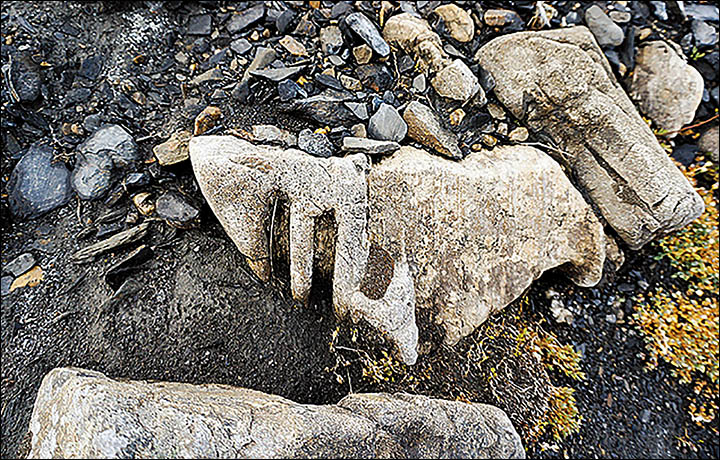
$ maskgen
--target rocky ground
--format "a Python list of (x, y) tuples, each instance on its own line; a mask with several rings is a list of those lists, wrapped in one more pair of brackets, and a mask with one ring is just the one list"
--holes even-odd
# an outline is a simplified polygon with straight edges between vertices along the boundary
[[(478, 148), (525, 141), (552, 148), (541, 134), (531, 132), (502, 108), (493, 92), (494, 83), (473, 59), (478, 49), (493, 38), (517, 31), (587, 23), (600, 43), (617, 79), (627, 86), (635, 68), (639, 43), (660, 39), (672, 40), (704, 80), (703, 98), (693, 118), (679, 125), (700, 125), (666, 142), (676, 160), (689, 166), (714, 149), (717, 160), (718, 8), (707, 2), (593, 2), (612, 19), (576, 2), (454, 2), (470, 15), (440, 5), (447, 2), (199, 2), (171, 1), (67, 3), (2, 2), (2, 141), (0, 214), (2, 218), (2, 457), (12, 457), (28, 451), (27, 427), (40, 379), (55, 366), (76, 366), (100, 371), (111, 377), (230, 384), (280, 395), (300, 403), (335, 403), (351, 391), (408, 390), (440, 398), (466, 398), (501, 405), (503, 400), (482, 379), (489, 366), (471, 363), (474, 344), (483, 343), (483, 327), (451, 349), (428, 337), (430, 349), (413, 369), (381, 369), (389, 379), (362, 376), (368, 362), (354, 359), (358, 347), (374, 357), (382, 356), (377, 342), (354, 344), (351, 327), (336, 322), (325, 284), (318, 282), (308, 308), (293, 305), (282, 275), (266, 286), (254, 276), (204, 201), (187, 160), (186, 140), (193, 133), (228, 133), (259, 141), (296, 146), (316, 156), (342, 155), (347, 137), (370, 137), (383, 142), (353, 147), (362, 151), (391, 152), (407, 131), (412, 139), (423, 137), (442, 157), (459, 158)], [(631, 323), (632, 296), (669, 277), (669, 264), (655, 259), (657, 248), (651, 244), (639, 251), (625, 250), (627, 259), (620, 271), (592, 289), (578, 288), (551, 271), (529, 289), (527, 307), (517, 303), (492, 318), (491, 324), (512, 324), (518, 315), (533, 319), (581, 352), (585, 382), (553, 382), (573, 386), (583, 420), (580, 432), (558, 442), (546, 435), (533, 444), (524, 439), (530, 457), (716, 457), (720, 455), (717, 425), (696, 426), (686, 411), (692, 388), (677, 383), (668, 364), (647, 372), (643, 338)], [(391, 52), (377, 31), (390, 17), (404, 11), (418, 12), (442, 39), (447, 56), (460, 59), (479, 80), (482, 90), (467, 98), (463, 86), (426, 80), (413, 53)], [(552, 300), (559, 300), (574, 317), (568, 325), (551, 313)], [(412, 100), (432, 109), (416, 109), (416, 124), (398, 115)], [(149, 227), (134, 241), (118, 241), (142, 221)], [(515, 384), (523, 381), (523, 362), (511, 359)], [(111, 237), (112, 246), (77, 252)], [(418, 126), (432, 126), (431, 133), (416, 134)], [(503, 363), (501, 346), (493, 363)], [(511, 414), (514, 423), (530, 423)]]

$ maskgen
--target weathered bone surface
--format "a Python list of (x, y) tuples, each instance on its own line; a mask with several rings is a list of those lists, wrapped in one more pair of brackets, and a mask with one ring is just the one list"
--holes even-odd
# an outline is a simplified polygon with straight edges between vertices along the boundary
[(525, 121), (530, 128), (552, 139), (568, 155), (558, 154), (557, 158), (569, 165), (578, 182), (608, 222), (631, 248), (639, 248), (659, 234), (680, 228), (699, 216), (704, 208), (703, 202), (688, 181), (673, 164), (614, 77), (608, 63), (590, 31), (584, 27), (537, 32), (521, 32), (496, 38), (480, 49), (476, 57), (483, 68), (490, 72), (496, 82), (495, 92), (499, 100), (517, 117)]
[(295, 299), (305, 303), (310, 292), (313, 261), (314, 219), (329, 211), (333, 212), (337, 226), (336, 256), (333, 274), (333, 302), (339, 317), (349, 316), (356, 322), (362, 318), (387, 335), (397, 346), (404, 361), (413, 364), (417, 357), (416, 347), (418, 330), (415, 321), (415, 307), (413, 281), (403, 260), (398, 258), (384, 296), (371, 298), (360, 291), (370, 250), (367, 234), (367, 219), (368, 205), (366, 176), (369, 165), (367, 157), (359, 153), (342, 158), (317, 158), (298, 150), (254, 145), (238, 138), (221, 136), (194, 137), (190, 144), (191, 162), (203, 193), (217, 217), (259, 278), (267, 282), (270, 275), (269, 246), (265, 228), (269, 228), (273, 201), (278, 197), (287, 198), (290, 209), (290, 226), (289, 231), (291, 292)]
[(402, 148), (370, 169), (366, 157), (358, 154), (342, 158), (319, 159), (297, 150), (255, 145), (234, 137), (205, 136), (192, 139), (190, 146), (191, 158), (200, 187), (218, 218), (259, 277), (267, 280), (269, 273), (268, 244), (266, 237), (274, 194), (283, 193), (290, 202), (290, 278), (293, 297), (305, 301), (312, 281), (313, 219), (329, 209), (335, 211), (337, 230), (333, 287), (335, 308), (340, 317), (349, 313), (354, 320), (364, 318), (398, 345), (401, 358), (408, 363), (415, 363), (418, 330), (415, 324), (415, 307), (437, 309), (437, 319), (445, 325), (447, 343), (454, 343), (470, 333), (490, 315), (518, 297), (544, 270), (563, 265), (576, 283), (590, 286), (600, 281), (607, 243), (600, 222), (551, 157), (529, 146), (502, 147), (490, 152), (475, 152), (459, 162), (452, 162), (411, 147)]
[(414, 281), (416, 301), (419, 308), (434, 308), (446, 331), (446, 341), (452, 344), (470, 333), (492, 313), (500, 310), (519, 296), (544, 270), (563, 265), (573, 281), (582, 286), (594, 285), (601, 279), (606, 243), (602, 226), (577, 190), (573, 188), (556, 162), (539, 150), (523, 145), (473, 153), (460, 162), (449, 161), (411, 147), (404, 147), (372, 168), (369, 175), (370, 215), (370, 241), (389, 252), (392, 257), (407, 259)]
[(221, 385), (199, 385), (112, 380), (95, 371), (67, 368), (52, 370), (44, 379), (38, 393), (30, 424), (32, 435), (30, 458), (525, 458), (525, 453), (519, 436), (504, 411), (490, 405), (441, 400), (406, 394), (351, 394), (335, 405), (317, 406), (299, 404), (280, 397), (251, 390)]

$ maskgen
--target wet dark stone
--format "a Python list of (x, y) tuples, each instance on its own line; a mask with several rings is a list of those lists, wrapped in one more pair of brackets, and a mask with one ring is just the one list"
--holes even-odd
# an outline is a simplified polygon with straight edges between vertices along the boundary
[(201, 54), (207, 52), (210, 48), (210, 42), (204, 37), (200, 37), (194, 41), (191, 49), (194, 54)]
[(86, 153), (90, 153), (97, 154), (102, 151), (106, 151), (116, 167), (123, 167), (136, 162), (140, 159), (140, 153), (133, 138), (125, 129), (118, 125), (105, 125), (94, 133), (89, 139), (79, 147), (79, 151)]
[(316, 82), (326, 87), (335, 89), (343, 92), (344, 88), (340, 82), (336, 78), (329, 75), (323, 74), (319, 74), (314, 77)]
[(349, 13), (353, 11), (353, 7), (349, 2), (343, 1), (338, 1), (340, 2), (335, 2), (331, 10), (331, 18), (338, 19)]
[(92, 56), (87, 58), (82, 61), (80, 68), (78, 72), (78, 75), (88, 79), (89, 80), (95, 81), (101, 73), (104, 61), (104, 58), (100, 55)]
[(68, 202), (73, 194), (70, 183), (70, 173), (62, 162), (53, 163), (53, 149), (48, 145), (33, 144), (15, 167), (11, 175), (8, 185), (10, 208), (13, 214), (21, 218), (34, 218)]
[(284, 34), (290, 29), (291, 25), (295, 18), (296, 14), (293, 10), (287, 9), (278, 16), (275, 21), (276, 28), (280, 34)]
[(143, 244), (137, 248), (109, 269), (105, 275), (105, 280), (113, 290), (117, 290), (128, 277), (134, 273), (138, 272), (143, 264), (152, 258), (154, 254), (153, 250), (148, 246)]
[(353, 30), (356, 34), (380, 56), (388, 56), (390, 53), (390, 48), (389, 46), (371, 20), (361, 13), (352, 13), (345, 18), (345, 22), (349, 28)]
[(398, 60), (398, 71), (403, 74), (404, 74), (410, 71), (414, 68), (415, 64), (414, 60), (408, 55), (402, 55)]
[(21, 103), (29, 103), (35, 101), (40, 96), (41, 78), (39, 73), (32, 65), (17, 61), (13, 61), (11, 77), (13, 82), (13, 86)]
[(278, 85), (278, 93), (281, 101), (286, 102), (299, 97), (307, 97), (307, 94), (302, 87), (292, 80), (287, 80), (282, 81)]
[(351, 110), (346, 107), (343, 103), (354, 99), (352, 95), (336, 94), (331, 94), (332, 89), (318, 95), (303, 99), (294, 101), (288, 110), (314, 120), (324, 125), (333, 126), (343, 125), (360, 121)]
[(265, 8), (263, 4), (258, 4), (239, 13), (237, 13), (232, 15), (226, 27), (230, 34), (235, 34), (241, 31), (260, 20), (265, 15)]
[(692, 23), (692, 29), (695, 39), (696, 46), (701, 47), (713, 47), (718, 41), (718, 32), (714, 27), (701, 20), (695, 19)]
[(675, 148), (671, 156), (679, 162), (685, 166), (689, 166), (693, 162), (698, 151), (698, 146), (691, 144), (684, 144)]
[(67, 107), (74, 105), (85, 103), (90, 97), (92, 93), (89, 88), (82, 87), (78, 87), (69, 91), (65, 97), (64, 106)]
[(394, 85), (395, 81), (393, 75), (385, 65), (373, 63), (357, 66), (356, 73), (364, 86), (373, 90), (379, 92), (389, 89)]
[(2, 272), (10, 274), (17, 277), (25, 273), (31, 269), (36, 263), (35, 259), (32, 253), (28, 252), (20, 255), (12, 260), (8, 263), (2, 267)]
[(112, 185), (112, 177), (113, 163), (111, 158), (106, 150), (101, 150), (97, 153), (88, 153), (78, 152), (75, 168), (72, 174), (71, 180), (73, 188), (81, 199), (86, 200), (93, 200), (98, 199), (104, 196)]
[(156, 202), (156, 214), (161, 218), (167, 221), (167, 223), (174, 227), (183, 228), (191, 226), (199, 218), (199, 210), (191, 204), (178, 192), (170, 191), (160, 196)]
[(127, 175), (123, 181), (123, 185), (124, 185), (126, 189), (131, 190), (137, 189), (146, 185), (150, 184), (150, 178), (148, 174), (144, 172), (134, 172)]
[(212, 17), (208, 14), (204, 14), (190, 17), (187, 24), (187, 33), (190, 35), (209, 35), (212, 31)]
[(113, 222), (101, 224), (97, 226), (97, 230), (96, 237), (100, 239), (104, 239), (125, 229), (126, 227), (125, 223), (121, 221)]

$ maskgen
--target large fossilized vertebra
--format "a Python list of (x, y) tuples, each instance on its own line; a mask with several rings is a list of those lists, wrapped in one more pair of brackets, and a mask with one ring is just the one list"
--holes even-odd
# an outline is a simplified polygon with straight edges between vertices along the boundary
[(493, 152), (475, 152), (459, 162), (452, 162), (406, 146), (371, 168), (366, 156), (358, 154), (340, 158), (316, 158), (298, 150), (255, 145), (233, 137), (205, 136), (194, 138), (190, 144), (191, 161), (202, 190), (216, 215), (257, 275), (265, 281), (269, 276), (269, 247), (265, 231), (270, 226), (272, 197), (282, 194), (289, 202), (290, 279), (293, 298), (306, 301), (311, 284), (313, 253), (313, 220), (328, 211), (334, 211), (337, 231), (333, 277), (333, 302), (338, 315), (367, 320), (396, 344), (405, 363), (415, 363), (418, 330), (415, 324), (415, 307), (436, 309), (436, 318), (445, 326), (447, 343), (455, 343), (496, 312), (518, 297), (544, 270), (564, 265), (574, 282), (584, 286), (596, 284), (601, 276), (607, 242), (601, 225), (578, 191), (574, 189), (557, 163), (538, 150), (521, 146), (496, 148)]

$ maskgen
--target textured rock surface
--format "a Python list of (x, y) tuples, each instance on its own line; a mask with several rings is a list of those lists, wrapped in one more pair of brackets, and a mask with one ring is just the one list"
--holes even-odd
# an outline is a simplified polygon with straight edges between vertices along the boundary
[(571, 185), (556, 162), (539, 150), (522, 145), (472, 153), (460, 162), (452, 162), (411, 147), (404, 147), (372, 168), (369, 177), (370, 213), (370, 241), (396, 258), (406, 258), (413, 276), (417, 308), (435, 308), (446, 331), (446, 341), (451, 344), (470, 333), (492, 313), (500, 310), (520, 295), (544, 270), (563, 265), (575, 283), (585, 286), (594, 285), (600, 280), (605, 254), (605, 239), (601, 225), (578, 191)]
[(719, 145), (719, 132), (718, 125), (715, 125), (702, 134), (698, 145), (701, 152), (710, 154), (710, 158), (716, 163), (718, 162), (720, 150)]
[(159, 164), (163, 166), (172, 165), (189, 159), (188, 144), (192, 134), (186, 130), (182, 130), (172, 134), (168, 140), (154, 147), (153, 152), (158, 161)]
[(409, 137), (430, 148), (442, 155), (452, 159), (458, 159), (462, 158), (462, 153), (459, 147), (459, 141), (457, 137), (453, 132), (443, 128), (439, 120), (433, 111), (428, 106), (416, 101), (412, 101), (406, 108), (403, 114), (403, 118), (407, 124)]
[(442, 20), (447, 30), (454, 39), (460, 42), (468, 42), (474, 37), (474, 24), (471, 17), (466, 11), (454, 4), (448, 4), (437, 7), (434, 11)]
[(338, 316), (358, 321), (364, 319), (395, 343), (404, 362), (414, 363), (416, 359), (417, 330), (412, 280), (403, 261), (397, 260), (383, 296), (370, 298), (361, 291), (361, 284), (365, 275), (370, 248), (367, 236), (367, 189), (366, 174), (370, 164), (367, 157), (359, 153), (342, 158), (317, 158), (295, 149), (285, 150), (268, 146), (256, 146), (238, 138), (218, 136), (194, 137), (190, 144), (191, 162), (202, 191), (215, 214), (259, 278), (267, 282), (270, 276), (269, 246), (266, 234), (272, 215), (272, 204), (280, 195), (290, 202), (290, 279), (293, 298), (304, 303), (310, 292), (313, 263), (315, 219), (328, 212), (333, 213), (337, 227), (336, 254), (333, 276), (333, 303)]
[(392, 17), (387, 21), (382, 34), (389, 43), (397, 46), (407, 53), (415, 56), (420, 68), (424, 72), (437, 73), (431, 82), (438, 93), (444, 97), (465, 101), (481, 91), (484, 100), (484, 93), (477, 79), (461, 60), (452, 61), (448, 55), (443, 49), (440, 37), (432, 31), (426, 21), (413, 16), (408, 13), (403, 13)]
[(600, 46), (618, 46), (624, 41), (624, 33), (621, 27), (614, 23), (612, 19), (597, 5), (593, 5), (585, 11), (585, 20), (589, 28)]
[(583, 26), (566, 29), (538, 32), (522, 32), (496, 38), (480, 49), (476, 57), (483, 68), (490, 72), (497, 83), (495, 92), (499, 100), (518, 118), (526, 121), (529, 127), (550, 137), (567, 154), (557, 154), (555, 158), (568, 164), (574, 176), (607, 221), (631, 248), (639, 248), (657, 235), (682, 227), (700, 215), (704, 208), (702, 200), (679, 170), (672, 163), (613, 76), (609, 65), (588, 29)]
[(139, 160), (140, 156), (137, 145), (132, 137), (125, 129), (118, 125), (105, 125), (97, 131), (84, 143), (79, 148), (80, 151), (87, 154), (97, 154), (102, 151), (107, 151), (115, 167), (125, 167)]
[(256, 273), (263, 281), (269, 279), (268, 244), (266, 238), (274, 195), (285, 194), (290, 202), (290, 275), (293, 298), (305, 301), (311, 285), (313, 250), (313, 219), (333, 209), (337, 225), (333, 292), (335, 309), (342, 318), (348, 311), (353, 319), (364, 318), (398, 345), (402, 359), (412, 364), (416, 358), (417, 331), (414, 308), (438, 308), (438, 320), (445, 325), (447, 343), (454, 343), (522, 293), (544, 271), (564, 264), (576, 284), (593, 285), (599, 281), (605, 256), (606, 241), (599, 221), (553, 160), (536, 149), (521, 146), (471, 154), (460, 162), (451, 162), (418, 149), (404, 147), (369, 170), (368, 158), (361, 154), (319, 160), (296, 150), (282, 150), (226, 137), (208, 136), (194, 138), (190, 145), (191, 158), (199, 184), (213, 211)]
[(21, 218), (34, 218), (68, 202), (72, 195), (70, 173), (62, 162), (54, 163), (53, 148), (48, 145), (33, 144), (15, 167), (10, 177), (8, 185), (9, 196), (8, 200), (12, 213)]
[(45, 377), (38, 393), (31, 421), (32, 443), (30, 458), (282, 458), (524, 458), (525, 454), (519, 436), (502, 410), (490, 405), (440, 400), (405, 394), (355, 394), (347, 396), (336, 405), (316, 406), (299, 404), (280, 397), (251, 390), (221, 385), (199, 385), (112, 380), (97, 372), (70, 368), (57, 368)]
[(704, 84), (702, 76), (696, 69), (689, 65), (666, 43), (662, 41), (654, 41), (641, 46), (637, 54), (635, 70), (630, 83), (630, 96), (636, 103), (640, 111), (652, 119), (655, 125), (668, 131), (677, 131), (694, 119), (695, 113), (702, 100)]

